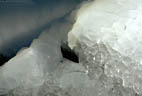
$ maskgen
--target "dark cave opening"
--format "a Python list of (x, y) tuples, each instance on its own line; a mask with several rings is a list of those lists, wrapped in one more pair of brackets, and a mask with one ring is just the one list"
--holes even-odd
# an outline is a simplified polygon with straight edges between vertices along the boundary
[(5, 56), (1, 54), (0, 55), (0, 66), (2, 66), (12, 58), (16, 55), (10, 56)]
[(79, 63), (79, 59), (78, 55), (73, 51), (75, 50), (73, 50), (69, 47), (67, 43), (62, 43), (61, 48), (61, 52), (64, 58), (65, 58), (76, 63)]

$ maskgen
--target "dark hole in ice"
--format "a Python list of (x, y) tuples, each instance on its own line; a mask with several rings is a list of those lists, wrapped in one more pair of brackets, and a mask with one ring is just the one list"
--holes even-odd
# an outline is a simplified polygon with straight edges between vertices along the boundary
[(63, 57), (74, 62), (79, 63), (79, 59), (77, 54), (71, 49), (70, 48), (67, 43), (63, 43), (61, 46), (61, 50)]
[(5, 56), (1, 54), (0, 55), (0, 66), (2, 66), (7, 62), (13, 57), (16, 55), (12, 56)]

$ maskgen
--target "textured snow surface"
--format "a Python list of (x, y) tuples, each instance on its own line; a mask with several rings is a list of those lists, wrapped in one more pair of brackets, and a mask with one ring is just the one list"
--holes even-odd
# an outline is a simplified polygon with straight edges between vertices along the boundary
[[(78, 10), (75, 24), (74, 24), (72, 28), (72, 23), (69, 18), (65, 18), (62, 20), (58, 20), (51, 24), (50, 28), (46, 29), (39, 37), (40, 38), (35, 39), (29, 48), (22, 49), (18, 54), (2, 67), (0, 69), (0, 95), (9, 96), (142, 96), (142, 61), (141, 40), (142, 35), (141, 31), (142, 15), (142, 1), (140, 0), (95, 0), (95, 1), (83, 3), (80, 9)], [(68, 42), (70, 47), (78, 54), (79, 58), (79, 63), (72, 62), (62, 57), (61, 51), (60, 47), (62, 42), (67, 40), (67, 33), (68, 35)]]
[[(84, 51), (85, 57), (81, 61), (80, 59), (81, 62), (86, 58), (88, 62), (84, 61), (84, 65), (91, 71), (87, 74), (95, 73), (96, 76), (96, 72), (97, 71), (96, 67), (101, 68), (97, 66), (100, 66), (104, 68), (102, 69), (98, 69), (98, 72), (102, 71), (104, 72), (102, 73), (111, 78), (119, 78), (122, 82), (121, 81), (123, 87), (133, 89), (136, 93), (141, 94), (142, 92), (142, 41), (141, 36), (142, 38), (142, 26), (141, 28), (142, 22), (142, 1), (140, 0), (97, 0), (93, 2), (86, 4), (79, 10), (78, 14), (77, 21), (74, 25), (73, 29), (70, 31), (69, 36), (69, 44), (71, 48), (75, 48), (80, 45), (82, 46), (83, 52), (79, 52), (82, 54)], [(84, 55), (80, 55), (81, 58)], [(126, 93), (125, 95), (122, 96), (126, 96)]]
[[(43, 82), (44, 78), (44, 76), (51, 72), (55, 70), (55, 68), (62, 59), (61, 48), (60, 50), (61, 41), (67, 40), (66, 39), (66, 38), (68, 30), (70, 30), (71, 24), (63, 21), (60, 24), (60, 19), (58, 23), (58, 21), (53, 23), (54, 26), (51, 26), (51, 28), (46, 30), (40, 35), (38, 39), (35, 39), (30, 47), (31, 48), (24, 48), (13, 58), (7, 63), (3, 66), (1, 67), (0, 71), (0, 88), (11, 89), (15, 88), (22, 85), (28, 88), (32, 88), (39, 85)], [(57, 32), (57, 29), (58, 29), (58, 33), (54, 33)], [(57, 28), (56, 31), (55, 28)]]

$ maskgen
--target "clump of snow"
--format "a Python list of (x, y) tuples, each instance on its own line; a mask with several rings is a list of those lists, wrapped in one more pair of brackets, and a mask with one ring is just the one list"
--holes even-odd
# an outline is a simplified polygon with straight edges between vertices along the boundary
[[(142, 74), (141, 76), (142, 70), (141, 62), (142, 60), (142, 46), (141, 42), (142, 32), (141, 34), (142, 28), (141, 26), (142, 22), (142, 13), (141, 15), (142, 7), (142, 1), (138, 0), (132, 1), (134, 0), (94, 0), (96, 1), (90, 3), (84, 4), (77, 14), (77, 20), (73, 27), (68, 36), (69, 46), (73, 49), (80, 50), (82, 49), (84, 51), (79, 52), (81, 58), (80, 62), (84, 61), (84, 65), (88, 71), (88, 75), (90, 74), (99, 75), (100, 73), (110, 77), (111, 78), (121, 78), (119, 79), (123, 81), (121, 85), (125, 88), (129, 88), (133, 89), (136, 93), (141, 94), (142, 86), (141, 88), (142, 82)], [(122, 96), (126, 96), (126, 93), (125, 95)], [(80, 48), (81, 45), (81, 49)]]

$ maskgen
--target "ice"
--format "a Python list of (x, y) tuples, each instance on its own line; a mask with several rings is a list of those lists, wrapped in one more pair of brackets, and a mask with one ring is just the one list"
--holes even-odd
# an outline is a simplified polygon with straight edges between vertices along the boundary
[(29, 94), (36, 94), (33, 96), (38, 96), (38, 92), (34, 92), (37, 90), (39, 90), (38, 88), (43, 85), (46, 80), (50, 77), (49, 75), (53, 73), (56, 69), (56, 68), (63, 60), (63, 58), (61, 52), (61, 43), (67, 40), (67, 32), (71, 29), (72, 23), (71, 25), (69, 20), (68, 20), (60, 22), (60, 18), (58, 21), (52, 22), (51, 27), (42, 32), (42, 34), (38, 37), (40, 38), (35, 39), (29, 48), (24, 48), (19, 51), (15, 57), (10, 60), (0, 68), (0, 95), (5, 95), (5, 94), (9, 96), (13, 95), (16, 96), (26, 96), (24, 95), (32, 96)]
[[(81, 8), (77, 11), (77, 15), (76, 20), (73, 26), (71, 21), (67, 18), (53, 22), (50, 27), (45, 30), (39, 37), (40, 38), (35, 39), (29, 48), (24, 48), (13, 58), (3, 66), (0, 70), (0, 95), (15, 96), (141, 96), (142, 84), (142, 62), (141, 39), (142, 35), (141, 30), (142, 16), (141, 11), (142, 1), (138, 0), (132, 1), (134, 0), (96, 0), (94, 1), (89, 1), (82, 4)], [(79, 59), (79, 63), (74, 62), (63, 58), (61, 51), (61, 43), (65, 43), (67, 39), (70, 48), (78, 55)]]
[[(141, 26), (142, 22), (142, 13), (141, 15), (142, 7), (142, 1), (138, 0), (132, 1), (134, 0), (94, 0), (96, 1), (90, 3), (84, 4), (78, 12), (77, 16), (77, 20), (69, 34), (69, 40), (68, 38), (70, 48), (77, 50), (80, 55), (80, 60), (88, 71), (88, 77), (89, 75), (91, 79), (96, 79), (100, 77), (102, 73), (111, 78), (116, 78), (117, 81), (118, 79), (122, 80), (122, 82), (119, 86), (124, 87), (119, 89), (121, 90), (121, 94), (117, 94), (113, 95), (112, 93), (106, 92), (110, 96), (126, 96), (126, 94), (122, 94), (124, 90), (128, 90), (129, 88), (138, 94), (142, 94), (142, 86), (141, 88), (142, 82), (142, 67), (141, 63), (142, 59), (142, 49), (141, 51), (142, 43), (141, 45), (142, 38), (141, 40), (142, 34), (141, 32), (142, 28)], [(118, 92), (118, 90), (115, 91)]]

